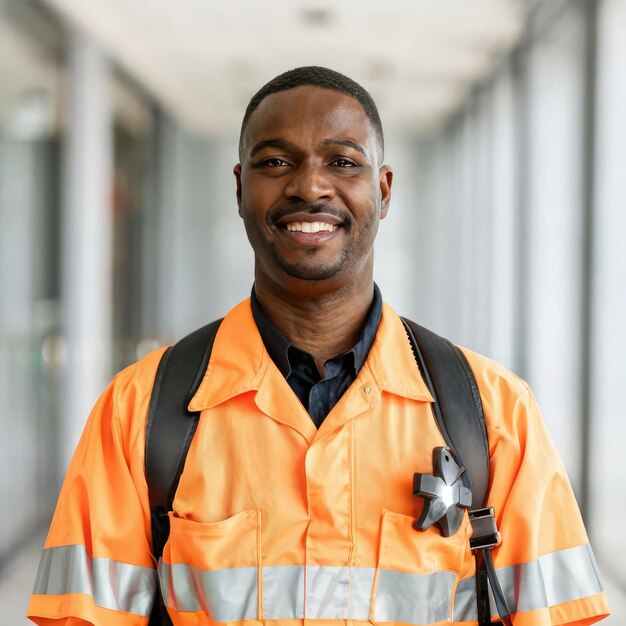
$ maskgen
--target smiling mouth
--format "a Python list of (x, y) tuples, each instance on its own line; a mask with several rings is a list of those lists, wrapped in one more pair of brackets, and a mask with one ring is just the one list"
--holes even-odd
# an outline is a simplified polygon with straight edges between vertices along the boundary
[(302, 210), (290, 212), (277, 217), (274, 221), (275, 226), (284, 231), (303, 237), (310, 235), (316, 235), (319, 237), (327, 236), (346, 226), (345, 221), (330, 208), (324, 207), (325, 210), (319, 211)]
[(286, 230), (292, 232), (315, 233), (322, 232), (333, 232), (339, 227), (338, 224), (333, 224), (325, 222), (310, 222), (300, 221), (298, 222), (289, 222), (282, 225)]

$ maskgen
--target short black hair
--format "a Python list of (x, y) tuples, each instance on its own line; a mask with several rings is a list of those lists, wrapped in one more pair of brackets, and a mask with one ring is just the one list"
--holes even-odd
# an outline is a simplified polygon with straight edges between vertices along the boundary
[(381, 119), (376, 105), (372, 97), (366, 89), (350, 78), (338, 72), (328, 68), (317, 66), (304, 66), (287, 71), (272, 79), (257, 91), (251, 99), (246, 109), (242, 122), (239, 141), (239, 152), (241, 158), (244, 134), (250, 117), (264, 99), (272, 94), (307, 85), (316, 86), (345, 94), (357, 100), (364, 110), (375, 132), (379, 146), (381, 160), (384, 149), (384, 140)]

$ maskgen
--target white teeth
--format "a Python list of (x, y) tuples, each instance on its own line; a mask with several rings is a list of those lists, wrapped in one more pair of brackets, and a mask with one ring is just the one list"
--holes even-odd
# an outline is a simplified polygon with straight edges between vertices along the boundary
[(293, 222), (286, 225), (287, 230), (294, 232), (316, 233), (322, 231), (334, 232), (337, 228), (337, 225), (321, 222)]

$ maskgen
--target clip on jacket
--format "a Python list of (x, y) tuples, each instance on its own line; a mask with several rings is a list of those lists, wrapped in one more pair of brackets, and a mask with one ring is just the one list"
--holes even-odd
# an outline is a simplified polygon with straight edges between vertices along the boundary
[(427, 530), (434, 522), (438, 525), (443, 536), (451, 536), (458, 531), (462, 523), (465, 509), (470, 507), (472, 502), (472, 492), (463, 482), (462, 477), (466, 468), (458, 462), (457, 457), (453, 450), (445, 445), (433, 449), (433, 475), (418, 473), (414, 473), (413, 488), (413, 495), (425, 500), (420, 518), (414, 523), (414, 527), (419, 530)]

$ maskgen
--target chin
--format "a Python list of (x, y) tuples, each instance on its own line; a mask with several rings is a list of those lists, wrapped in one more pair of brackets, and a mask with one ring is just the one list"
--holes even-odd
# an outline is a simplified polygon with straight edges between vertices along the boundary
[(284, 264), (281, 268), (285, 273), (294, 278), (307, 281), (319, 281), (328, 280), (337, 276), (340, 272), (340, 268), (332, 266), (312, 266), (308, 264), (300, 264), (290, 265)]
[(321, 281), (335, 278), (344, 273), (348, 265), (346, 255), (342, 255), (338, 258), (333, 259), (329, 259), (325, 261), (311, 259), (295, 262), (290, 262), (281, 256), (275, 255), (275, 260), (283, 272), (292, 277), (306, 281)]

